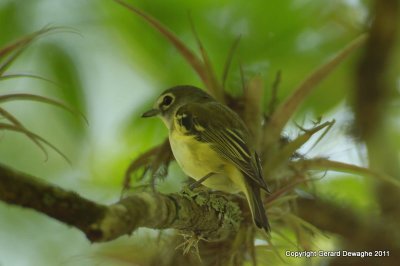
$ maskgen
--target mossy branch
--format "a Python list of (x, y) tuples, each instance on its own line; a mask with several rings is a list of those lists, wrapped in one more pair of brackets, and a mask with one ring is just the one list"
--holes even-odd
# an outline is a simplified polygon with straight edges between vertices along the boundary
[(171, 228), (195, 233), (208, 241), (218, 241), (228, 238), (237, 232), (242, 218), (239, 206), (233, 201), (225, 196), (213, 193), (185, 190), (181, 192), (166, 195), (152, 192), (138, 192), (109, 206), (93, 202), (80, 196), (74, 192), (65, 190), (45, 182), (37, 178), (17, 171), (0, 164), (0, 200), (6, 203), (32, 209), (49, 216), (63, 223), (74, 227), (82, 231), (91, 242), (100, 242), (109, 241), (126, 234), (130, 234), (140, 227), (159, 229)]

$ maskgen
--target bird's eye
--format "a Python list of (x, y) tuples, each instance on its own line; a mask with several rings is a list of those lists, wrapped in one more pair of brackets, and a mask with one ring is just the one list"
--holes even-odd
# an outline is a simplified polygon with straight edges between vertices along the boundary
[(172, 103), (173, 99), (172, 97), (167, 95), (167, 96), (164, 97), (162, 103), (163, 106), (168, 106)]

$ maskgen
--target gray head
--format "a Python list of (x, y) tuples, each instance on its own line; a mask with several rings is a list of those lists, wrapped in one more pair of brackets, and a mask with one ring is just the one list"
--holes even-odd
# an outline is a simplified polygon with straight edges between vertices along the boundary
[(211, 96), (202, 90), (196, 87), (188, 85), (181, 85), (170, 88), (166, 90), (159, 96), (152, 109), (144, 113), (141, 117), (150, 117), (160, 115), (168, 127), (172, 117), (174, 115), (178, 108), (185, 104), (192, 102), (200, 103), (214, 100)]

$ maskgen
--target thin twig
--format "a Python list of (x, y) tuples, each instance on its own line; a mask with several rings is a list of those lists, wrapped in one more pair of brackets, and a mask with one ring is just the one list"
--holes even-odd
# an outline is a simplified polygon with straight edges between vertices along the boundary
[(276, 74), (275, 79), (272, 85), (271, 96), (268, 106), (269, 112), (268, 110), (268, 114), (270, 117), (275, 110), (278, 102), (277, 94), (278, 90), (281, 80), (281, 70), (278, 70)]
[(232, 61), (234, 54), (239, 44), (241, 37), (242, 36), (238, 36), (233, 43), (228, 53), (224, 66), (224, 68), (222, 76), (222, 88), (225, 89), (225, 87), (229, 71)]

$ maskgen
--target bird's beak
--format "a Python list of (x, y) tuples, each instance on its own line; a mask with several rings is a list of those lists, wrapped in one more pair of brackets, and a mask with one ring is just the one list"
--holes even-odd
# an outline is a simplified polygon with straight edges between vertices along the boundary
[(159, 109), (152, 109), (142, 114), (143, 119), (144, 118), (151, 117), (158, 115), (160, 112), (160, 110)]

